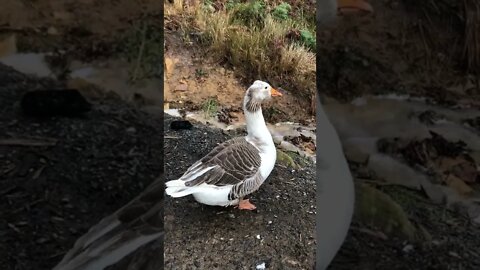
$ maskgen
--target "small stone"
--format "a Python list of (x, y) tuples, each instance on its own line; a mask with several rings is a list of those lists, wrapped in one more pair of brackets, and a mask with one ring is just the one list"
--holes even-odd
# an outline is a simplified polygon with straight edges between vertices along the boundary
[(133, 127), (129, 127), (129, 129), (128, 127), (126, 131), (129, 133), (135, 133), (136, 131), (137, 130)]
[(175, 87), (175, 91), (180, 91), (184, 92), (188, 90), (188, 85), (186, 84), (179, 84)]
[(261, 236), (260, 235), (256, 235), (256, 237), (259, 241), (261, 238)]
[(48, 240), (47, 239), (42, 237), (42, 238), (37, 239), (36, 242), (36, 243), (41, 244), (46, 243)]
[(448, 254), (453, 257), (459, 259), (461, 259), (460, 255), (457, 253), (452, 251), (451, 250)]
[(412, 251), (413, 251), (414, 248), (413, 245), (409, 244), (405, 246), (402, 250), (403, 252), (408, 253)]
[(55, 27), (51, 26), (50, 26), (47, 31), (48, 34), (51, 35), (58, 35), (59, 33), (57, 29)]
[(266, 265), (265, 262), (262, 263), (256, 266), (256, 269), (258, 270), (262, 270), (266, 269)]

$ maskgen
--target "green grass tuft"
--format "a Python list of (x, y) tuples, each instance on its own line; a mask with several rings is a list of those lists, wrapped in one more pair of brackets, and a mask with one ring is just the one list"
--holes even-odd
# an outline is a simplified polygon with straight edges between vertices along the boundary
[(272, 14), (274, 18), (279, 20), (282, 21), (289, 19), (289, 13), (291, 10), (291, 6), (287, 3), (281, 3), (281, 4), (275, 7), (272, 13)]

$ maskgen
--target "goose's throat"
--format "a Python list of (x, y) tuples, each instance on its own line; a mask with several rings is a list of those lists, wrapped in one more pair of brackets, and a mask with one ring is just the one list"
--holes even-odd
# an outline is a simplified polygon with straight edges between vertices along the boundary
[(245, 111), (254, 114), (252, 113), (256, 113), (260, 111), (260, 115), (261, 113), (261, 102), (258, 101), (250, 97), (250, 98), (247, 99), (245, 106)]

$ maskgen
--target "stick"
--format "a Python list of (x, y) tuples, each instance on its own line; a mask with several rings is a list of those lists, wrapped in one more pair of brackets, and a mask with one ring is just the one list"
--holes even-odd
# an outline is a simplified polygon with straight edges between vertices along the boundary
[(52, 146), (56, 145), (57, 141), (57, 140), (52, 139), (51, 141), (44, 141), (29, 139), (0, 139), (0, 145), (13, 146)]

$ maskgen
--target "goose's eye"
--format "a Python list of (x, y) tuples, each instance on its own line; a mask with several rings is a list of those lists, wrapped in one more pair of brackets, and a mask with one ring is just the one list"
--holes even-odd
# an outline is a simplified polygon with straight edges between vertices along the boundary
[(269, 88), (267, 87), (263, 88), (265, 89)]

